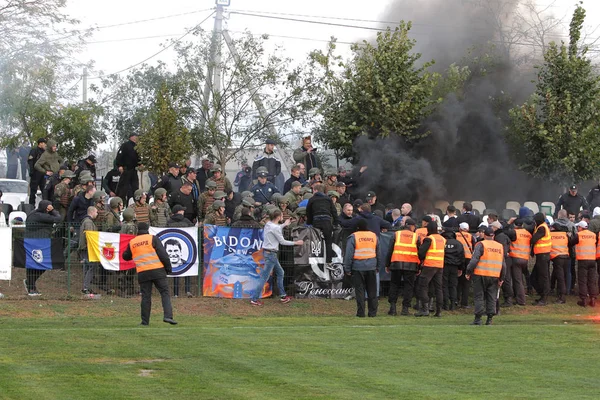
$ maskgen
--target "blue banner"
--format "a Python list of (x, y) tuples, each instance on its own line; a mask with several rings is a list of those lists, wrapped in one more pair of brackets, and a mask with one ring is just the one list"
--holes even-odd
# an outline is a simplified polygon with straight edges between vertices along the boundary
[(64, 268), (64, 257), (62, 245), (62, 239), (58, 238), (26, 238), (24, 239), (15, 239), (14, 243), (13, 264), (16, 267), (23, 267), (28, 269), (47, 270)]
[(271, 281), (270, 277), (264, 276), (264, 260), (262, 248), (263, 238), (263, 233), (262, 229), (218, 227), (211, 225), (205, 225), (203, 246), (204, 252), (204, 261), (203, 296), (212, 297), (237, 298), (251, 298), (256, 291), (261, 291), (261, 297), (267, 297), (272, 294)]

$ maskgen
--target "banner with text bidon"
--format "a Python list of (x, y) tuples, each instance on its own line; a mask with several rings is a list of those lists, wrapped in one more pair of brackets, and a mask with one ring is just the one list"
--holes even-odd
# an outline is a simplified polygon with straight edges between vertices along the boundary
[(204, 265), (203, 296), (231, 298), (251, 298), (256, 291), (261, 291), (261, 297), (267, 297), (272, 294), (271, 279), (270, 277), (264, 285), (265, 277), (264, 259), (262, 250), (263, 236), (263, 229), (218, 227), (213, 225), (204, 225)]

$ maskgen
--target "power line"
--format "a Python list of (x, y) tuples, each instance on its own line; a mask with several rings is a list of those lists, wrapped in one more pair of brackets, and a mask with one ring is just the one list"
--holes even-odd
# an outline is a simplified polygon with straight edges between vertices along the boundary
[(86, 42), (85, 45), (93, 44), (112, 43), (117, 42), (132, 41), (149, 39), (160, 38), (173, 37), (181, 35), (181, 33), (176, 33), (178, 34), (170, 34), (158, 35), (139, 37), (126, 38), (114, 39), (95, 41)]
[[(280, 16), (290, 17), (311, 18), (357, 22), (371, 23), (389, 25), (399, 25), (401, 21), (371, 20), (367, 19), (338, 17), (314, 15), (287, 13), (282, 13), (265, 11), (243, 10), (230, 10), (229, 13), (234, 14), (245, 15), (259, 17)], [(410, 22), (412, 26), (432, 27), (454, 29), (461, 29), (462, 27), (454, 25), (430, 24), (411, 21)], [(372, 27), (368, 27), (352, 25), (329, 23), (322, 21), (316, 21), (313, 23), (320, 23), (334, 26), (338, 26), (352, 28), (358, 28), (376, 30), (386, 30)], [(562, 34), (548, 34), (547, 37), (568, 38), (568, 35)], [(290, 18), (289, 21), (298, 21), (300, 20)], [(484, 30), (484, 27), (478, 30)], [(426, 34), (420, 32), (417, 34)]]
[(177, 39), (173, 41), (168, 45), (163, 48), (159, 51), (144, 59), (128, 67), (118, 71), (105, 76), (101, 75), (93, 77), (88, 78), (88, 80), (97, 79), (109, 76), (116, 75), (131, 69), (153, 58), (167, 50), (180, 41), (196, 29), (203, 23), (209, 19), (209, 18), (215, 14), (214, 9), (210, 14), (199, 23), (195, 26), (187, 31)]
[(64, 92), (59, 95), (58, 98), (62, 98), (72, 91), (82, 80), (84, 78), (79, 78), (79, 80), (70, 88)]
[[(195, 14), (212, 10), (215, 8), (208, 8), (206, 9), (198, 10), (187, 12), (157, 17), (139, 20), (130, 21), (114, 24), (93, 27), (87, 28), (93, 30), (99, 30), (117, 27), (130, 25), (149, 22), (184, 16)], [(70, 31), (65, 34), (56, 34), (62, 36), (58, 38), (50, 40), (50, 42), (59, 41), (57, 40), (67, 39), (80, 33), (86, 30), (74, 30)]]

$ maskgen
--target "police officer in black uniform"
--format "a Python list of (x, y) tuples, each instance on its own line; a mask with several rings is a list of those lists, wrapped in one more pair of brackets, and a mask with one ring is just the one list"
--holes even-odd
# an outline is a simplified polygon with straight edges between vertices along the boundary
[(140, 162), (139, 156), (135, 148), (138, 140), (138, 132), (134, 132), (129, 135), (129, 140), (121, 145), (117, 154), (115, 161), (116, 166), (121, 174), (117, 190), (117, 196), (122, 198), (127, 203), (134, 193), (139, 187), (138, 177), (136, 169)]
[(465, 263), (464, 245), (456, 239), (456, 235), (452, 228), (447, 228), (441, 234), (446, 240), (444, 256), (443, 281), (442, 287), (443, 289), (443, 310), (454, 310), (457, 302), (457, 295), (458, 279), (459, 273), (462, 274)]
[(37, 147), (33, 148), (30, 152), (28, 157), (28, 161), (30, 181), (29, 204), (35, 205), (36, 197), (37, 190), (43, 191), (45, 184), (45, 175), (34, 168), (35, 164), (39, 159), (46, 148), (46, 142), (47, 142), (45, 138), (40, 138), (37, 142)]

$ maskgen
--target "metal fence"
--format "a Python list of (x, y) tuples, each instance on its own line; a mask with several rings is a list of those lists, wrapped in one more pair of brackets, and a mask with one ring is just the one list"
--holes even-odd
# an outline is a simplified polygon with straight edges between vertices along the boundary
[[(3, 253), (1, 257), (11, 257), (13, 267), (10, 281), (0, 281), (0, 292), (8, 299), (30, 298), (25, 282), (28, 269), (15, 267), (15, 252), (24, 238), (45, 239), (51, 238), (59, 242), (64, 259), (64, 267), (45, 271), (41, 275), (37, 280), (36, 286), (43, 299), (87, 299), (91, 297), (82, 292), (84, 276), (83, 269), (83, 262), (78, 248), (79, 244), (79, 225), (65, 223), (54, 225), (50, 230), (47, 225), (39, 225), (29, 224), (12, 226), (12, 254)], [(139, 287), (135, 273), (135, 269), (128, 271), (106, 271), (98, 262), (95, 267), (95, 273), (90, 290), (102, 296), (111, 296), (130, 297), (139, 295)], [(171, 295), (181, 297), (197, 297), (202, 295), (202, 283), (203, 263), (200, 259), (198, 275), (190, 277), (170, 278)], [(293, 247), (282, 247), (280, 254), (280, 262), (285, 272), (284, 283), (289, 296), (294, 294), (294, 262)], [(202, 228), (198, 228), (198, 254), (202, 255)], [(274, 294), (278, 295), (276, 285), (274, 285)]]

